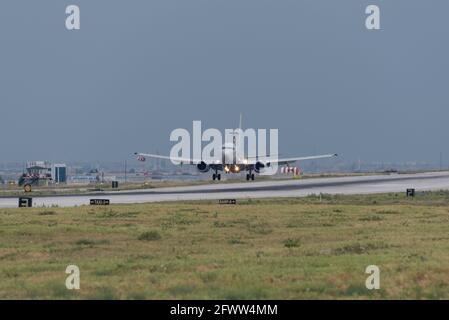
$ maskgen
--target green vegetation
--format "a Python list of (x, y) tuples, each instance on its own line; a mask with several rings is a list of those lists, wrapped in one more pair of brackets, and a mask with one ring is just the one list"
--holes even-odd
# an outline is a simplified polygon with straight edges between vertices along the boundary
[(139, 235), (138, 240), (149, 241), (153, 241), (161, 239), (161, 235), (156, 231), (147, 231), (149, 232), (145, 232)]
[[(219, 205), (215, 202), (158, 203), (101, 207), (0, 209), (0, 298), (37, 299), (165, 299), (211, 298), (226, 299), (329, 299), (385, 299), (390, 298), (449, 299), (449, 192), (417, 193), (416, 198), (407, 198), (402, 194), (339, 196), (324, 195), (293, 199), (242, 200), (236, 205)], [(72, 291), (65, 289), (65, 268), (72, 263), (80, 267), (81, 273), (81, 289)], [(381, 273), (381, 289), (369, 291), (365, 287), (365, 267), (373, 264), (379, 266)]]

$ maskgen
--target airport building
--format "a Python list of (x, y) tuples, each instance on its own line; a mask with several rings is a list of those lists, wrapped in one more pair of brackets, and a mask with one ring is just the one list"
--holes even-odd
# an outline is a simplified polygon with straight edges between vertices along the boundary
[(27, 174), (31, 176), (42, 177), (49, 177), (51, 174), (51, 166), (50, 162), (44, 161), (28, 161), (26, 165), (26, 170)]
[(64, 164), (54, 164), (52, 167), (52, 179), (54, 183), (66, 183), (67, 181), (67, 166)]
[(67, 183), (67, 166), (64, 164), (53, 164), (47, 161), (30, 161), (26, 163), (26, 171), (20, 176), (19, 181), (20, 186), (28, 184), (33, 185), (49, 185), (49, 183)]
[(30, 161), (26, 163), (26, 172), (22, 174), (18, 181), (20, 186), (28, 184), (37, 185), (48, 185), (48, 183), (51, 178), (51, 163), (44, 161)]

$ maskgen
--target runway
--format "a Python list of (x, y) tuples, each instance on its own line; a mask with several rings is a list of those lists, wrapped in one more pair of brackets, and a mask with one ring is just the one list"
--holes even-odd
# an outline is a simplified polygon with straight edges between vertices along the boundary
[[(220, 183), (203, 185), (135, 190), (136, 191), (117, 191), (99, 192), (80, 195), (69, 195), (33, 197), (33, 206), (55, 206), (64, 207), (88, 205), (91, 198), (109, 199), (111, 204), (122, 204), (169, 201), (202, 200), (256, 198), (301, 197), (313, 194), (366, 194), (396, 192), (405, 192), (407, 188), (414, 188), (418, 191), (449, 190), (449, 172), (432, 172), (430, 173), (408, 174), (399, 174), (326, 178), (279, 180), (231, 183), (227, 184)], [(18, 197), (10, 197), (8, 198), (0, 198), (0, 208), (18, 207)]]

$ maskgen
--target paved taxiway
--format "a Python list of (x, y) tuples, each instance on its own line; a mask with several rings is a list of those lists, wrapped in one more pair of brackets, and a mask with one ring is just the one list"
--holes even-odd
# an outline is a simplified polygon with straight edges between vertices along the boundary
[[(404, 192), (408, 188), (414, 188), (418, 191), (439, 190), (449, 190), (449, 172), (433, 172), (431, 173), (382, 175), (329, 178), (278, 180), (248, 182), (224, 184), (210, 184), (206, 185), (160, 188), (130, 191), (113, 191), (80, 195), (68, 195), (33, 197), (33, 206), (49, 206), (56, 205), (61, 207), (87, 205), (91, 198), (99, 198), (110, 199), (111, 204), (121, 204), (152, 202), (191, 200), (207, 200), (233, 198), (237, 199), (248, 198), (302, 197), (307, 195), (323, 193), (332, 194), (364, 194), (373, 193)], [(17, 207), (18, 203), (17, 197), (10, 198), (0, 198), (0, 208), (11, 207)]]

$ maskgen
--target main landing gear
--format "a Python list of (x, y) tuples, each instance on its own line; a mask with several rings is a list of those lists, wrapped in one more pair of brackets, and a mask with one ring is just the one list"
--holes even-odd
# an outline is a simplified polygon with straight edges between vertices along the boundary
[(218, 179), (216, 180), (221, 180), (221, 173), (220, 175), (217, 171), (212, 175), (212, 179), (214, 180)]
[(249, 181), (250, 179), (254, 181), (255, 177), (254, 173), (251, 173), (251, 170), (246, 176), (246, 180)]

